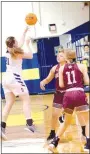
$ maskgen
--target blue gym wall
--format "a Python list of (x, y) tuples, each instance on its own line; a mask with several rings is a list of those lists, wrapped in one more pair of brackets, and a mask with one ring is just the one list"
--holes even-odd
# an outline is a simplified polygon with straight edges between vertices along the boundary
[[(72, 43), (84, 37), (85, 36), (87, 36), (87, 33), (90, 33), (90, 21), (89, 21), (85, 23), (67, 32), (66, 34), (71, 34), (72, 42)], [(83, 35), (82, 36), (82, 34), (83, 34)]]
[[(38, 63), (38, 58), (37, 53), (35, 53), (32, 60), (29, 60), (27, 59), (23, 61), (23, 71), (25, 82), (29, 90), (29, 93), (32, 94), (36, 94), (41, 92), (40, 87), (40, 70), (41, 72), (39, 61)], [(87, 22), (67, 32), (67, 34), (71, 34), (73, 43), (75, 40), (75, 36), (76, 34), (80, 34), (84, 33), (86, 36), (86, 33), (90, 33), (90, 21), (88, 22)], [(5, 57), (2, 57), (0, 58), (1, 62), (1, 74), (3, 74), (5, 72), (6, 68), (5, 61)], [(48, 46), (48, 49), (46, 44), (45, 46), (45, 43), (44, 44), (44, 48), (45, 52), (49, 53), (50, 49)], [(2, 88), (2, 84), (1, 86), (1, 97), (4, 98), (4, 93)], [(52, 87), (52, 83), (51, 85), (47, 87), (50, 91), (51, 90), (55, 87)], [(55, 46), (59, 45), (58, 39), (56, 37), (56, 41), (57, 40), (55, 44), (56, 44)], [(51, 67), (48, 67), (48, 71), (46, 72), (50, 72), (49, 71)], [(80, 37), (76, 39), (80, 39), (81, 36), (82, 39), (82, 35), (80, 35)], [(42, 39), (43, 41), (44, 42), (46, 41), (46, 39)], [(45, 77), (44, 75), (42, 78)], [(47, 73), (45, 74), (46, 76), (47, 74)], [(53, 39), (52, 42), (53, 44)], [(53, 64), (54, 65), (56, 62)], [(41, 41), (40, 39), (39, 41)], [(49, 56), (48, 54), (47, 56)], [(40, 56), (39, 58), (41, 58)], [(49, 63), (48, 65), (50, 65)]]

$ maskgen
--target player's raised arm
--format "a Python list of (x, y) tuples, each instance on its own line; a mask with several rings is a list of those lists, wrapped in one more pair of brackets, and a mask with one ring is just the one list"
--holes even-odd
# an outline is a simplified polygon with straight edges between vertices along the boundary
[(29, 28), (27, 27), (29, 26), (26, 26), (21, 38), (19, 42), (18, 41), (18, 45), (21, 49), (23, 45), (24, 45), (26, 33), (27, 33)]
[(32, 59), (33, 58), (33, 54), (31, 48), (30, 47), (30, 43), (31, 39), (29, 37), (26, 41), (26, 48), (27, 52), (25, 53), (24, 51), (24, 55), (23, 53), (22, 58), (28, 59)]
[(40, 88), (43, 90), (45, 90), (45, 85), (49, 83), (51, 80), (52, 82), (52, 80), (55, 76), (55, 69), (57, 65), (53, 67), (50, 71), (48, 75), (45, 79), (40, 82)]

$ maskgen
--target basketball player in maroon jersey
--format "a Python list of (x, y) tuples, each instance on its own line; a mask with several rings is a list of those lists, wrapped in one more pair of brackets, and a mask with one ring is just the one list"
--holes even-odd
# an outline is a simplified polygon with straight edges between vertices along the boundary
[[(63, 87), (66, 88), (66, 91), (64, 95), (63, 101), (63, 105), (65, 116), (64, 123), (59, 128), (54, 139), (51, 142), (51, 144), (49, 144), (48, 149), (53, 152), (58, 145), (58, 141), (59, 142), (61, 137), (67, 128), (71, 123), (72, 117), (71, 119), (74, 110), (76, 111), (77, 119), (78, 117), (78, 121), (82, 127), (82, 125), (85, 125), (86, 127), (86, 139), (87, 141), (85, 149), (90, 149), (90, 145), (89, 130), (89, 106), (87, 102), (86, 101), (86, 96), (83, 89), (84, 85), (89, 85), (89, 77), (87, 71), (87, 69), (85, 65), (81, 64), (72, 63), (72, 59), (77, 57), (75, 51), (69, 50), (71, 49), (66, 49), (65, 51), (65, 55), (67, 62), (66, 64), (60, 67), (59, 72), (59, 86), (63, 88)], [(84, 80), (84, 84), (83, 82)]]
[(55, 136), (55, 132), (58, 122), (59, 115), (60, 117), (62, 114), (62, 106), (63, 98), (65, 91), (65, 89), (64, 88), (60, 88), (59, 85), (59, 70), (60, 66), (64, 65), (66, 63), (65, 59), (63, 55), (64, 54), (64, 50), (63, 49), (59, 49), (57, 56), (57, 60), (58, 64), (52, 67), (52, 69), (51, 69), (49, 74), (44, 80), (40, 82), (40, 86), (42, 90), (45, 90), (45, 85), (49, 83), (49, 81), (50, 83), (52, 79), (55, 78), (55, 88), (56, 90), (54, 95), (53, 104), (52, 116), (51, 125), (51, 129), (50, 134), (47, 139), (48, 141), (54, 138)]

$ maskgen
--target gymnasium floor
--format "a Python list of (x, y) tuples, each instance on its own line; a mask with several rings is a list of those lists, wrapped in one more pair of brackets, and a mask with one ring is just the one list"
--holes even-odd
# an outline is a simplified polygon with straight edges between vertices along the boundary
[[(37, 132), (36, 133), (32, 133), (26, 130), (25, 123), (25, 119), (22, 110), (22, 101), (21, 103), (17, 97), (15, 104), (12, 108), (12, 109), (8, 118), (7, 124), (8, 126), (6, 131), (7, 133), (8, 141), (3, 141), (2, 144), (2, 153), (25, 153), (48, 153), (48, 151), (46, 147), (44, 147), (46, 139), (47, 135), (48, 136), (50, 129), (51, 126), (50, 125), (52, 109), (52, 105), (53, 95), (51, 94), (47, 95), (38, 95), (30, 96), (31, 101), (32, 115), (33, 118), (37, 128)], [(75, 117), (76, 116), (73, 116), (72, 125), (68, 128), (66, 132), (61, 139), (61, 142), (58, 147), (58, 152), (61, 153), (87, 153), (83, 151), (83, 147), (81, 145), (80, 135), (81, 131), (80, 126), (76, 126)], [(3, 108), (5, 103), (5, 102), (3, 99)], [(78, 135), (77, 129), (79, 129), (79, 133)]]

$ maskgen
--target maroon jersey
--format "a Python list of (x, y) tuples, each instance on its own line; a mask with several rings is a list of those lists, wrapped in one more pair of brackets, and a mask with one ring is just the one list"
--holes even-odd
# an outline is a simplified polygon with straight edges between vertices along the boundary
[(55, 88), (56, 90), (54, 96), (53, 103), (53, 107), (58, 108), (62, 108), (63, 100), (63, 99), (65, 92), (65, 88), (60, 88), (59, 85), (59, 71), (60, 65), (58, 64), (55, 71)]
[(59, 72), (60, 64), (58, 64), (55, 71), (55, 87), (56, 91), (64, 92), (65, 90), (65, 88), (60, 88), (59, 85)]
[(78, 65), (76, 64), (65, 64), (64, 68), (63, 73), (64, 84), (66, 89), (77, 87), (83, 88), (83, 75), (79, 68), (78, 69)]

